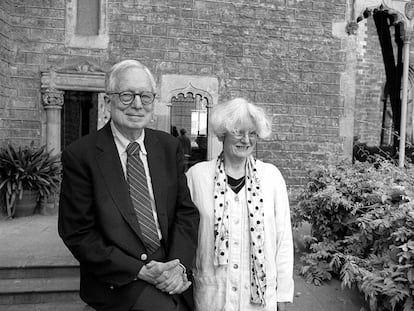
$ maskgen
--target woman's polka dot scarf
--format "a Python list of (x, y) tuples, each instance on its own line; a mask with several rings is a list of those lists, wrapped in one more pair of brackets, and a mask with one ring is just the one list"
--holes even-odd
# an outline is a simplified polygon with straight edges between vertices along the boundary
[[(266, 277), (265, 269), (264, 240), (264, 221), (263, 200), (261, 194), (261, 188), (255, 166), (255, 160), (251, 155), (246, 162), (246, 181), (245, 188), (246, 192), (247, 208), (249, 216), (250, 244), (250, 267), (250, 286), (251, 295), (250, 299), (253, 304), (265, 305)], [(214, 262), (215, 266), (228, 264), (229, 250), (229, 221), (228, 202), (225, 197), (228, 190), (227, 180), (224, 165), (224, 157), (222, 152), (217, 159), (214, 181), (214, 223), (215, 251)]]

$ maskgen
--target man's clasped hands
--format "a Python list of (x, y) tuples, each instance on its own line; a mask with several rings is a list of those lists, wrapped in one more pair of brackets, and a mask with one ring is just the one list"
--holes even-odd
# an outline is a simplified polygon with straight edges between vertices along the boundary
[(180, 294), (187, 290), (190, 287), (191, 283), (188, 279), (183, 265), (181, 265), (179, 259), (175, 259), (164, 263), (153, 260), (143, 266), (137, 277), (153, 285), (158, 289), (171, 295), (176, 294)]

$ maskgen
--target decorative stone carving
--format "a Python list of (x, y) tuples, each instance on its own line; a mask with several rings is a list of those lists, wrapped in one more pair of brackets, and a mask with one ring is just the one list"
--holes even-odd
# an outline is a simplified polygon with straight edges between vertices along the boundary
[(357, 23), (370, 16), (372, 11), (378, 10), (382, 10), (393, 16), (394, 20), (394, 23), (403, 23), (406, 29), (411, 32), (413, 26), (414, 10), (414, 1), (412, 0), (353, 0), (350, 10), (350, 21), (347, 26), (346, 30), (348, 34), (355, 34), (356, 29), (352, 22)]
[(42, 92), (43, 105), (45, 109), (61, 109), (63, 105), (64, 100), (63, 97), (64, 92), (54, 89), (48, 88)]
[(71, 64), (58, 69), (59, 70), (55, 70), (60, 73), (63, 72), (70, 72), (87, 73), (100, 72), (104, 72), (99, 66), (93, 63), (86, 60), (84, 60), (77, 63)]
[[(193, 98), (197, 95), (201, 96), (204, 108), (208, 108), (212, 107), (212, 99), (211, 94), (206, 91), (205, 90), (194, 87), (190, 82), (187, 87), (183, 88), (176, 89), (171, 91), (168, 97), (172, 99), (172, 98), (176, 97), (180, 94), (182, 94), (185, 98), (188, 94), (192, 94)], [(171, 102), (168, 103), (167, 106), (171, 106)]]
[(356, 35), (358, 28), (358, 23), (354, 21), (351, 21), (347, 23), (346, 28), (346, 33), (349, 35)]

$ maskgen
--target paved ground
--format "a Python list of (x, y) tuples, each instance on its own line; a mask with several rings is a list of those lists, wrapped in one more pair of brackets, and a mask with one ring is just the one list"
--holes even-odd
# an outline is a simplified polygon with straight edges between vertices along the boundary
[[(11, 220), (0, 220), (0, 266), (7, 266), (14, 265), (23, 266), (36, 264), (41, 265), (52, 265), (58, 263), (76, 264), (76, 261), (65, 247), (58, 236), (57, 231), (57, 216), (47, 216), (35, 215), (28, 217), (24, 217)], [(293, 304), (289, 304), (288, 311), (363, 311), (368, 309), (364, 303), (362, 296), (358, 292), (347, 289), (342, 290), (339, 281), (334, 280), (323, 286), (316, 286), (306, 283), (297, 273), (297, 268), (296, 266), (295, 277), (295, 295)]]
[(77, 262), (72, 256), (59, 237), (57, 233), (57, 216), (49, 216), (33, 215), (35, 216), (17, 218), (12, 220), (0, 220), (0, 266), (6, 267), (11, 266), (44, 265), (52, 265), (57, 263), (68, 264), (77, 264)]

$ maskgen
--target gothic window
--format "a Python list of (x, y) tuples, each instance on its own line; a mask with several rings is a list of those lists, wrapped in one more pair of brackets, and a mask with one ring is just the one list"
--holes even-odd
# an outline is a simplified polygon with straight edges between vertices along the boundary
[(171, 134), (180, 138), (184, 130), (185, 135), (190, 139), (191, 145), (191, 149), (188, 153), (189, 159), (187, 165), (189, 167), (196, 163), (207, 159), (207, 143), (208, 133), (207, 129), (208, 119), (207, 121), (208, 113), (208, 98), (198, 94), (188, 93), (186, 94), (180, 93), (176, 96), (172, 97), (171, 102)]

